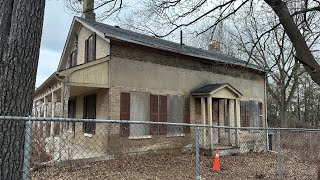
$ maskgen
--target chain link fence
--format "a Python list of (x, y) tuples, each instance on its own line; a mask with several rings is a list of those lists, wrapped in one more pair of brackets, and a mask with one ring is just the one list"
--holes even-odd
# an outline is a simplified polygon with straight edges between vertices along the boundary
[[(148, 122), (113, 120), (101, 120), (54, 118), (17, 117), (0, 117), (0, 121), (26, 121), (25, 126), (23, 179), (278, 179), (318, 179), (320, 175), (320, 130), (309, 129), (244, 128), (221, 126), (211, 126), (195, 124)], [(216, 149), (220, 150), (219, 156), (221, 171), (212, 171)]]

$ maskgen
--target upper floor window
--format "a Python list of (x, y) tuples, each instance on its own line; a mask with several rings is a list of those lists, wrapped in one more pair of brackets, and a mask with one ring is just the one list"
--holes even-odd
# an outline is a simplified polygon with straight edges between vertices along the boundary
[(96, 58), (96, 34), (94, 34), (96, 33), (92, 34), (89, 38), (85, 40), (85, 62), (89, 62), (95, 60)]
[(68, 65), (69, 63), (69, 68), (73, 67), (77, 65), (77, 50), (74, 50), (69, 56), (69, 60)]

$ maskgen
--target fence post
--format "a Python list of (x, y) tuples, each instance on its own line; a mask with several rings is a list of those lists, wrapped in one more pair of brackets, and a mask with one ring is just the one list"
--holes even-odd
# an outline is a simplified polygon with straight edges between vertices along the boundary
[(196, 180), (200, 180), (201, 179), (200, 170), (200, 155), (199, 140), (199, 127), (196, 127), (195, 130), (195, 142), (196, 148), (195, 146), (196, 150)]
[(281, 180), (282, 178), (282, 167), (281, 152), (281, 141), (280, 137), (281, 139), (280, 133), (280, 129), (277, 129), (277, 148), (278, 154), (277, 152), (278, 162), (278, 180)]
[(30, 115), (29, 117), (29, 121), (26, 122), (25, 131), (24, 153), (23, 170), (23, 180), (29, 180), (30, 178), (30, 168), (31, 150), (32, 136), (32, 122), (30, 120)]

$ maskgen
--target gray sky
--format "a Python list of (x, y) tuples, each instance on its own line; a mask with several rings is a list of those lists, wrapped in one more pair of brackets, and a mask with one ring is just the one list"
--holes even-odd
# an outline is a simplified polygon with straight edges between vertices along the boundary
[(62, 51), (69, 29), (71, 22), (72, 22), (73, 14), (67, 12), (66, 8), (64, 6), (64, 2), (61, 0), (48, 0), (46, 3), (43, 30), (41, 45), (40, 51), (40, 55), (37, 74), (36, 87), (40, 85), (55, 71), (58, 65)]

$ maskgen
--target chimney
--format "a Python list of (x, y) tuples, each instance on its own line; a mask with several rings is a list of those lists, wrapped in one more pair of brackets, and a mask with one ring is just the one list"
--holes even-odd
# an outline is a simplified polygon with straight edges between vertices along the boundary
[(82, 17), (86, 19), (94, 20), (95, 21), (94, 5), (94, 0), (83, 0), (83, 12)]
[(208, 50), (213, 51), (220, 51), (221, 49), (221, 45), (219, 41), (214, 41), (208, 44)]

